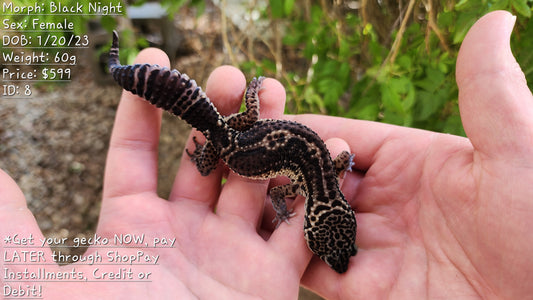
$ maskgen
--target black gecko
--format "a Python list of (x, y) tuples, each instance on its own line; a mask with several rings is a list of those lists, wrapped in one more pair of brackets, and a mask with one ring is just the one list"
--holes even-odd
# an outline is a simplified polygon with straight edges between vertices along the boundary
[(192, 153), (188, 153), (202, 175), (207, 176), (216, 166), (220, 158), (236, 173), (246, 177), (264, 179), (284, 175), (291, 179), (291, 183), (271, 188), (270, 194), (278, 223), (287, 220), (294, 215), (286, 207), (285, 197), (292, 197), (300, 194), (306, 197), (305, 206), (304, 235), (310, 249), (338, 273), (347, 271), (350, 257), (357, 253), (356, 240), (356, 223), (355, 214), (339, 189), (338, 176), (345, 171), (351, 171), (353, 155), (345, 151), (332, 160), (324, 143), (314, 131), (299, 123), (281, 120), (259, 119), (259, 102), (258, 93), (264, 78), (253, 79), (249, 85), (245, 95), (246, 111), (225, 117), (221, 115), (195, 81), (177, 71), (156, 65), (140, 64), (123, 66), (119, 64), (118, 34), (114, 31), (109, 60), (110, 72), (119, 85), (129, 91), (146, 99), (152, 104), (178, 116), (203, 133), (206, 138), (205, 144), (201, 145), (195, 140), (196, 147)]

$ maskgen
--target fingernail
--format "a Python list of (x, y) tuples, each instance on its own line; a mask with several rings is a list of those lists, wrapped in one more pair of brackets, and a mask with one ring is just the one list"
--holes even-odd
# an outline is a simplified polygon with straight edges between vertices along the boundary
[(510, 21), (509, 22), (510, 26), (512, 23), (513, 28), (516, 21), (517, 17), (516, 15), (512, 15), (511, 13), (510, 17)]

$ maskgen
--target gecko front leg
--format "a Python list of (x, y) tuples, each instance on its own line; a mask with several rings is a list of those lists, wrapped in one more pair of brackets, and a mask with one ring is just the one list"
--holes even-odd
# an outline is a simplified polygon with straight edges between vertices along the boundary
[(213, 144), (210, 140), (206, 140), (204, 145), (200, 144), (194, 136), (193, 141), (195, 145), (194, 151), (191, 154), (188, 149), (185, 150), (187, 154), (190, 158), (192, 162), (194, 162), (198, 170), (202, 176), (206, 176), (210, 174), (210, 172), (216, 168), (219, 158), (219, 156)]

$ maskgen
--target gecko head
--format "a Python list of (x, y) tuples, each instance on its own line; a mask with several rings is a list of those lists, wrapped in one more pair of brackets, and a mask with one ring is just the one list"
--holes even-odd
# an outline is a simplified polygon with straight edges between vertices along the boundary
[(350, 208), (349, 212), (333, 209), (329, 212), (324, 212), (317, 217), (310, 217), (305, 226), (305, 232), (306, 238), (309, 248), (333, 269), (339, 273), (344, 273), (348, 268), (350, 257), (356, 255), (357, 249), (355, 244), (356, 234), (356, 221), (352, 210)]
[(322, 260), (326, 262), (329, 266), (337, 272), (341, 274), (347, 271), (350, 257), (357, 253), (357, 248), (354, 242), (353, 244), (347, 245), (347, 248), (333, 250), (329, 253), (321, 257)]

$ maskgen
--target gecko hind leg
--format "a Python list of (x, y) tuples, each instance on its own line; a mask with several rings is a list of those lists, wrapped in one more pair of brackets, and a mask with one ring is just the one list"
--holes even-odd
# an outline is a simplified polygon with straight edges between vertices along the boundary
[(270, 194), (273, 207), (276, 212), (276, 217), (272, 221), (273, 223), (277, 222), (276, 229), (283, 221), (290, 225), (289, 220), (290, 218), (296, 215), (291, 208), (291, 211), (287, 207), (285, 197), (293, 197), (297, 195), (298, 186), (293, 184), (286, 184), (284, 185), (276, 186), (270, 190)]
[(229, 127), (239, 131), (243, 131), (248, 129), (252, 127), (255, 122), (259, 119), (259, 111), (260, 103), (258, 94), (262, 87), (262, 83), (265, 77), (260, 77), (256, 78), (253, 78), (246, 90), (244, 97), (244, 101), (246, 110), (242, 112), (233, 114), (224, 118)]
[(352, 172), (352, 168), (354, 164), (353, 159), (355, 155), (350, 153), (347, 151), (343, 151), (333, 160), (335, 167), (337, 177), (342, 178), (344, 178), (345, 172), (348, 171)]

